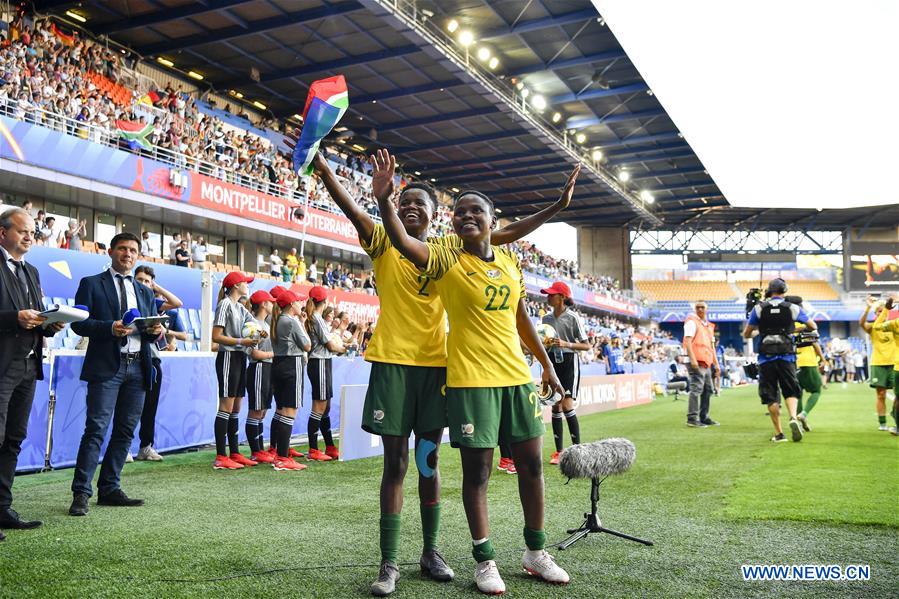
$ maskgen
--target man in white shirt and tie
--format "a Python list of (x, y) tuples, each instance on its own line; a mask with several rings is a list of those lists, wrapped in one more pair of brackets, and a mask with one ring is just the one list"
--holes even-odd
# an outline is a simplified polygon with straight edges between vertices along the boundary
[(141, 330), (131, 324), (127, 315), (135, 309), (142, 316), (156, 316), (153, 292), (147, 287), (134, 281), (133, 272), (140, 249), (140, 241), (134, 233), (123, 232), (112, 238), (108, 252), (111, 259), (111, 268), (99, 274), (83, 278), (76, 293), (76, 304), (87, 306), (90, 316), (85, 320), (72, 325), (75, 332), (90, 339), (80, 378), (88, 383), (85, 430), (80, 443), (72, 485), (73, 499), (69, 512), (72, 516), (85, 516), (88, 512), (88, 500), (93, 493), (92, 480), (99, 461), (101, 446), (111, 422), (112, 431), (98, 479), (98, 504), (112, 506), (141, 506), (144, 500), (129, 498), (121, 489), (120, 476), (141, 412), (146, 391), (151, 388), (154, 379), (150, 346), (162, 332), (160, 324)]
[[(42, 293), (37, 269), (23, 260), (34, 241), (35, 222), (25, 209), (13, 208), (0, 213), (0, 283), (0, 529), (28, 529), (40, 526), (41, 521), (24, 521), (12, 508), (12, 487), (19, 453), (25, 438), (36, 386), (35, 381), (43, 378), (42, 359), (44, 337), (50, 337), (63, 328), (61, 322), (44, 326), (45, 318), (40, 315)], [(4, 539), (4, 533), (0, 532), (0, 540)]]

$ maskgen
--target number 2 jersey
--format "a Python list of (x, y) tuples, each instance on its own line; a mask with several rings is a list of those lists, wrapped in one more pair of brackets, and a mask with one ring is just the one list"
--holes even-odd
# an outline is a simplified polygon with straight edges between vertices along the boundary
[(452, 388), (469, 387), (508, 387), (534, 382), (520, 346), (516, 320), (520, 298), (525, 297), (525, 287), (519, 261), (515, 255), (504, 248), (493, 246), (494, 260), (487, 262), (461, 249), (429, 241), (429, 261), (425, 274), (433, 280), (449, 318), (447, 386)]
[[(391, 244), (383, 225), (375, 224), (370, 244), (360, 239), (362, 247), (372, 259), (380, 304), (380, 315), (370, 343), (365, 353), (366, 361), (426, 367), (447, 367), (446, 324), (443, 303), (430, 277), (421, 272)], [(461, 240), (455, 234), (440, 238), (429, 238), (428, 242), (441, 246), (461, 246)]]

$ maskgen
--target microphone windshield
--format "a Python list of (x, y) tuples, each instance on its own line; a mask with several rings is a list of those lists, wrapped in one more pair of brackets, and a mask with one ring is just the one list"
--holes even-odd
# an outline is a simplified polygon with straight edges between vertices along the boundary
[(125, 325), (129, 325), (133, 323), (135, 319), (141, 317), (140, 311), (136, 308), (131, 308), (124, 313), (122, 317), (122, 323)]
[(561, 473), (569, 478), (602, 478), (609, 475), (625, 472), (632, 466), (636, 456), (636, 448), (630, 440), (622, 438), (610, 438), (586, 444), (572, 445), (561, 453), (559, 464)]

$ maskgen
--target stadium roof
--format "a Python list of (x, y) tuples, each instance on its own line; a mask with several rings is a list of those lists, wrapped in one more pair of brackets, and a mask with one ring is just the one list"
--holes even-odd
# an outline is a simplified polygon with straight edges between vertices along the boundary
[[(589, 0), (534, 0), (526, 2), (490, 2), (486, 0), (419, 1), (411, 19), (394, 11), (386, 0), (118, 0), (92, 1), (36, 0), (35, 9), (61, 16), (70, 8), (88, 20), (83, 26), (129, 47), (146, 58), (166, 57), (183, 73), (194, 70), (220, 93), (238, 90), (246, 101), (259, 100), (277, 117), (286, 118), (302, 110), (309, 83), (337, 73), (345, 74), (350, 90), (350, 110), (344, 121), (348, 141), (369, 148), (380, 144), (396, 152), (405, 172), (419, 172), (446, 189), (474, 187), (492, 196), (505, 217), (526, 214), (554, 198), (578, 156), (553, 139), (564, 130), (566, 137), (586, 136), (578, 147), (589, 154), (597, 147), (604, 153), (602, 169), (582, 173), (572, 205), (559, 219), (577, 225), (726, 229), (735, 227), (841, 229), (853, 223), (863, 227), (872, 217), (871, 209), (829, 211), (732, 208), (633, 65)], [(464, 54), (457, 37), (469, 30), (476, 41), (468, 48), (468, 59), (481, 70), (474, 74), (440, 48), (442, 40)], [(899, 206), (876, 211), (876, 220), (899, 222)], [(493, 70), (476, 55), (484, 47), (498, 63)], [(544, 97), (547, 107), (540, 116), (532, 107), (535, 94)], [(654, 204), (648, 206), (639, 198), (642, 190), (652, 193)], [(627, 185), (616, 180), (622, 168), (631, 176)], [(512, 107), (509, 96), (530, 107), (524, 111)], [(522, 99), (519, 82), (530, 92), (530, 100)], [(448, 31), (451, 20), (458, 24), (452, 37)], [(562, 117), (552, 124), (555, 111)]]

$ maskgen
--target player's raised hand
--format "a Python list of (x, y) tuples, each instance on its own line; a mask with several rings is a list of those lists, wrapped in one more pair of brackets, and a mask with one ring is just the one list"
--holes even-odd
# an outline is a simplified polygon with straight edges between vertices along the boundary
[(376, 153), (370, 157), (370, 161), (373, 166), (372, 179), (372, 190), (376, 198), (380, 200), (391, 197), (395, 190), (394, 175), (396, 164), (395, 157), (386, 150), (380, 148)]
[(576, 180), (581, 170), (581, 164), (577, 164), (572, 171), (563, 189), (558, 202), (561, 206), (562, 210), (568, 207), (572, 198)]
[(318, 175), (329, 170), (329, 166), (326, 161), (321, 152), (316, 152), (313, 161), (313, 166), (314, 170)]

